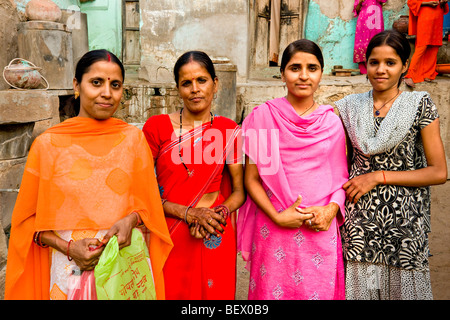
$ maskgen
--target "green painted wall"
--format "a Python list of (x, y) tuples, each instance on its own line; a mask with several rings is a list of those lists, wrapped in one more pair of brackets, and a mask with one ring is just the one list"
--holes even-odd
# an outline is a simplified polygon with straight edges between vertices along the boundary
[[(357, 18), (354, 18), (349, 21), (345, 21), (339, 17), (332, 19), (321, 13), (319, 4), (310, 0), (305, 29), (305, 38), (316, 42), (322, 49), (325, 62), (325, 73), (330, 73), (334, 65), (340, 65), (347, 69), (358, 69), (357, 64), (353, 63), (354, 33), (355, 31)], [(408, 7), (405, 5), (400, 12), (396, 11), (384, 10), (383, 14), (385, 23), (385, 29), (391, 29), (394, 21), (402, 14), (408, 14)]]
[(89, 49), (106, 49), (112, 52), (121, 59), (122, 57), (122, 1), (118, 0), (94, 0), (96, 1), (81, 3), (80, 7), (82, 12), (87, 14), (88, 24)]
[[(89, 49), (106, 49), (114, 53), (121, 59), (122, 53), (122, 0), (95, 0), (83, 3), (80, 3), (80, 0), (54, 0), (52, 1), (62, 9), (72, 9), (77, 10), (81, 7), (81, 12), (87, 13), (88, 27)], [(30, 0), (15, 0), (15, 2), (19, 11), (24, 12), (26, 5)]]
[[(79, 6), (80, 0), (53, 0), (54, 3), (57, 4), (60, 9), (68, 9), (69, 7), (78, 6)], [(16, 5), (18, 10), (24, 13), (26, 5), (30, 0), (15, 0)]]

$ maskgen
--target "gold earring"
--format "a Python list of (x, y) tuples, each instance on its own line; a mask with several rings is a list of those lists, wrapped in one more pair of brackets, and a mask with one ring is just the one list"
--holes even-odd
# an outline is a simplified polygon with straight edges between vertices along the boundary
[(78, 99), (79, 95), (80, 95), (78, 91), (75, 91), (74, 96), (75, 99)]

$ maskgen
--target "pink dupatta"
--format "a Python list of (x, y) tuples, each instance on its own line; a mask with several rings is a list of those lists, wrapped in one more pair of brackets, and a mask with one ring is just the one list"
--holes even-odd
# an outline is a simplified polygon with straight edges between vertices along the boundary
[[(292, 238), (299, 244), (308, 245), (308, 251), (320, 253), (320, 259), (326, 256), (335, 257), (333, 262), (327, 268), (335, 269), (340, 283), (336, 283), (339, 293), (332, 293), (331, 297), (343, 298), (344, 294), (342, 252), (340, 245), (339, 226), (343, 224), (344, 216), (345, 192), (341, 187), (348, 179), (348, 175), (345, 142), (345, 133), (341, 122), (330, 105), (323, 105), (306, 117), (299, 117), (286, 98), (277, 98), (257, 107), (246, 118), (243, 124), (244, 152), (257, 165), (263, 185), (274, 207), (280, 212), (294, 203), (298, 195), (302, 195), (302, 207), (326, 205), (331, 202), (336, 202), (341, 208), (330, 230), (323, 232), (315, 232), (303, 226), (298, 230), (278, 227), (263, 213), (257, 207), (250, 197), (239, 211), (238, 220), (238, 248), (245, 260), (253, 264), (256, 248), (261, 248), (269, 250), (270, 246), (267, 241), (271, 237), (283, 237), (288, 233), (292, 233)], [(261, 275), (251, 274), (250, 291), (259, 283), (257, 277), (271, 277), (273, 273), (269, 272), (269, 262), (264, 259), (259, 268)], [(279, 263), (290, 261), (288, 249), (283, 249), (281, 245), (274, 254), (267, 252), (265, 256), (275, 256)], [(273, 285), (271, 298), (286, 298), (288, 290)], [(333, 239), (335, 245), (324, 248), (323, 242)], [(298, 270), (294, 277), (304, 274), (307, 270)], [(267, 298), (267, 295), (259, 295), (255, 293), (254, 298)], [(306, 265), (300, 268), (307, 269), (311, 267)], [(299, 255), (304, 254), (303, 250), (299, 250)], [(298, 261), (298, 256), (293, 262)], [(319, 278), (321, 273), (316, 273)]]

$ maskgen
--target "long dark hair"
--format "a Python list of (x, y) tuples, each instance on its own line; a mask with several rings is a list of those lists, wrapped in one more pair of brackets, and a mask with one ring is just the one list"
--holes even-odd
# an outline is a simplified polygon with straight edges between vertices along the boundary
[(283, 72), (291, 59), (297, 52), (303, 52), (313, 54), (318, 60), (323, 71), (324, 65), (324, 60), (322, 52), (319, 46), (314, 42), (310, 40), (306, 39), (301, 39), (293, 42), (289, 44), (286, 48), (283, 53), (280, 67), (280, 71)]
[[(366, 60), (367, 62), (374, 48), (386, 45), (394, 49), (398, 55), (401, 59), (403, 66), (407, 63), (411, 53), (411, 48), (409, 42), (405, 36), (401, 33), (396, 30), (392, 29), (390, 30), (386, 30), (375, 35), (371, 40), (366, 50)], [(398, 87), (400, 86), (403, 78), (406, 72), (402, 74), (399, 80)]]
[(179, 75), (179, 71), (184, 65), (193, 61), (197, 62), (207, 70), (213, 80), (213, 81), (217, 78), (212, 60), (210, 58), (207, 54), (201, 51), (188, 51), (179, 57), (175, 64), (173, 72), (174, 72), (174, 76), (177, 87), (178, 87)]

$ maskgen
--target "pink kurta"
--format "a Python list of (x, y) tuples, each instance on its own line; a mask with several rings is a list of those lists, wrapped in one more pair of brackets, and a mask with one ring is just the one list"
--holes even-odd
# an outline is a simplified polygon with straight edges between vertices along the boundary
[(243, 124), (245, 139), (244, 151), (257, 166), (265, 190), (275, 208), (280, 212), (293, 204), (299, 194), (304, 198), (300, 207), (323, 206), (335, 201), (340, 207), (340, 211), (328, 231), (317, 232), (304, 226), (296, 229), (279, 227), (264, 213), (255, 204), (250, 197), (239, 211), (238, 218), (238, 249), (250, 266), (249, 299), (324, 299), (345, 299), (343, 265), (339, 226), (343, 221), (345, 194), (342, 186), (348, 179), (344, 128), (331, 107), (323, 105), (306, 117), (299, 117), (286, 98), (277, 98), (257, 107), (246, 118)]
[(356, 12), (356, 8), (360, 0), (355, 0), (353, 13), (355, 17), (358, 17), (355, 34), (354, 57), (354, 63), (366, 62), (366, 49), (371, 39), (377, 34), (384, 30), (384, 22), (381, 3), (384, 3), (388, 0), (364, 0), (359, 13)]

